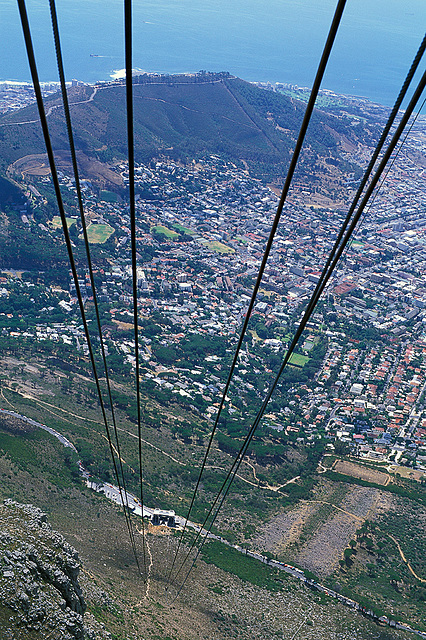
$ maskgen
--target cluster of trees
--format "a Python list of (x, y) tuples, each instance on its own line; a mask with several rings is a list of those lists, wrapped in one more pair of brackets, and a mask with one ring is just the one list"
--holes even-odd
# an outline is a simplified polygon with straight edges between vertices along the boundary
[(8, 211), (9, 223), (6, 234), (0, 236), (0, 268), (9, 268), (29, 270), (43, 270), (50, 269), (53, 283), (56, 283), (58, 279), (55, 275), (56, 268), (60, 269), (60, 276), (67, 265), (67, 257), (63, 243), (55, 240), (46, 232), (34, 225), (29, 226), (23, 224), (15, 213)]
[(178, 363), (182, 366), (188, 365), (199, 365), (208, 355), (215, 355), (221, 357), (225, 355), (227, 345), (225, 339), (217, 336), (208, 336), (197, 334), (190, 334), (177, 345), (156, 345), (152, 347), (156, 358), (163, 364), (167, 366)]
[(22, 204), (24, 199), (23, 194), (20, 189), (8, 180), (0, 176), (0, 210), (3, 210), (7, 206), (12, 206), (15, 204)]

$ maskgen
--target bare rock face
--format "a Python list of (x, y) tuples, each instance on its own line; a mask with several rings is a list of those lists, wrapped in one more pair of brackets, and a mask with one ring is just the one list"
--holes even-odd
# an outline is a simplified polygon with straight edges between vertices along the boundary
[(77, 551), (65, 541), (62, 535), (53, 530), (47, 521), (47, 516), (37, 507), (17, 503), (8, 499), (0, 507), (0, 637), (18, 639), (51, 637), (63, 640), (83, 640), (95, 637), (101, 639), (110, 638), (110, 634), (101, 629), (94, 630), (85, 625), (84, 615), (87, 607), (78, 580), (80, 563)]

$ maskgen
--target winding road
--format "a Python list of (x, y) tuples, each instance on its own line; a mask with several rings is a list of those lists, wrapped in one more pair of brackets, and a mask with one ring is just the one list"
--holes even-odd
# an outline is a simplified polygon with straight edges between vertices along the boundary
[[(103, 87), (95, 85), (91, 94), (89, 98), (85, 100), (71, 103), (69, 103), (69, 107), (73, 106), (87, 103), (92, 102), (98, 90), (108, 87)], [(37, 119), (35, 120), (30, 120), (18, 122), (12, 122), (0, 123), (0, 126), (10, 126), (32, 124), (37, 124), (41, 120)], [(59, 108), (63, 108), (63, 104), (57, 104), (49, 107), (45, 113), (45, 117), (49, 117), (53, 111)]]

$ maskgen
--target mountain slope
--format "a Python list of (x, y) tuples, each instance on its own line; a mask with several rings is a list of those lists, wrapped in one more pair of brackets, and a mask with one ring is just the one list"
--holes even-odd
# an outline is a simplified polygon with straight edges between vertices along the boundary
[[(194, 76), (141, 76), (134, 79), (134, 132), (137, 160), (145, 160), (162, 154), (183, 160), (210, 154), (218, 154), (235, 162), (245, 161), (257, 177), (277, 182), (284, 175), (304, 113), (304, 106), (297, 101), (277, 93), (265, 91), (228, 74), (198, 74)], [(127, 155), (125, 96), (125, 87), (117, 82), (94, 87), (74, 87), (69, 93), (76, 144), (79, 151), (103, 161)], [(340, 141), (343, 136), (356, 144), (373, 133), (367, 126), (355, 126), (346, 118), (316, 112), (312, 118), (302, 163), (301, 176), (308, 168), (313, 169), (319, 160), (331, 158), (343, 172), (349, 168), (342, 155)], [(0, 156), (4, 172), (6, 166), (24, 156), (44, 151), (35, 105), (0, 118)], [(58, 94), (46, 100), (46, 109), (54, 148), (63, 152), (68, 148), (62, 108)]]

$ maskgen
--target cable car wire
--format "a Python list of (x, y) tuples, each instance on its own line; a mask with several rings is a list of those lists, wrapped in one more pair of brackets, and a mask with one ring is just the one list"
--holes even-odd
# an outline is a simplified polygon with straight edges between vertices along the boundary
[[(313, 296), (314, 297), (320, 289), (328, 269), (341, 241), (345, 231), (349, 224), (354, 211), (371, 174), (375, 164), (397, 115), (400, 107), (424, 53), (426, 46), (426, 35), (425, 35), (415, 56), (400, 91), (393, 107), (365, 172), (360, 183), (355, 196), (330, 254), (324, 267), (319, 281), (316, 286)], [(241, 337), (245, 332), (248, 323), (247, 319), (250, 313), (247, 313), (246, 322), (242, 330), (239, 343), (238, 343), (226, 385), (224, 389), (216, 418), (201, 468), (198, 480), (192, 498), (189, 510), (183, 530), (168, 578), (169, 582), (172, 573), (181, 542), (195, 499), (206, 463), (213, 439), (235, 367), (242, 341)], [(253, 295), (258, 294), (254, 290)]]
[(426, 48), (426, 35), (425, 35), (415, 56), (403, 84), (378, 142), (356, 192), (343, 224), (327, 260), (313, 294), (312, 301), (321, 289), (322, 292), (322, 286), (328, 270), (349, 225), (357, 205), (367, 184), (391, 128), (395, 121), (397, 115), (413, 78), (417, 70)]
[(136, 238), (135, 178), (134, 131), (133, 100), (132, 48), (132, 0), (124, 0), (125, 48), (125, 75), (126, 97), (127, 129), (128, 157), (129, 185), (130, 215), (131, 241), (132, 283), (133, 309), (135, 360), (135, 376), (137, 411), (138, 443), (138, 450), (140, 485), (140, 499), (142, 507), (143, 560), (146, 574), (146, 541), (145, 524), (143, 518), (144, 492), (143, 469), (141, 410), (140, 383), (140, 371), (138, 317), (137, 272)]
[[(195, 539), (200, 537), (200, 532), (205, 531), (200, 545), (189, 569), (174, 599), (178, 597), (188, 578), (225, 500), (237, 472), (255, 432), (263, 416), (270, 399), (287, 364), (299, 340), (301, 335), (313, 312), (321, 294), (333, 272), (371, 196), (394, 151), (399, 140), (426, 86), (426, 71), (425, 71), (395, 132), (371, 181), (352, 221), (344, 236), (341, 244), (336, 253), (320, 290), (312, 296), (310, 301), (277, 375), (271, 384), (257, 415), (232, 466), (225, 479), (220, 490), (223, 493), (214, 515), (207, 529), (204, 528), (220, 497), (219, 491), (211, 508)], [(194, 546), (194, 542), (184, 561), (176, 574), (175, 581)]]
[[(25, 0), (17, 0), (27, 54), (39, 115), (56, 197), (72, 274), (86, 338), (94, 378), (111, 455), (116, 479), (118, 486), (128, 529), (129, 528), (124, 500), (110, 432), (103, 398), (92, 345), (82, 297), (74, 258), (66, 218), (51, 140), (45, 112), (32, 41)], [(129, 530), (130, 542), (136, 563), (140, 571), (139, 562), (131, 530)]]
[(82, 194), (71, 119), (69, 102), (67, 93), (57, 15), (55, 0), (49, 0), (50, 10), (60, 85), (70, 149), (78, 203), (88, 266), (99, 338), (107, 388), (108, 397), (112, 420), (119, 468), (124, 497), (120, 492), (123, 505), (127, 508), (124, 511), (133, 548), (136, 554), (134, 534), (129, 513), (129, 506), (127, 490), (122, 461), (115, 411), (112, 396), (110, 380), (103, 337), (91, 256), (86, 224)]
[(202, 463), (178, 544), (168, 576), (167, 583), (169, 583), (182, 542), (189, 518), (191, 514), (213, 440), (216, 431), (240, 352), (263, 275), (280, 219), (302, 148), (315, 103), (339, 26), (347, 0), (338, 0), (332, 22), (318, 67), (295, 147), (293, 153), (280, 199), (271, 229), (251, 298), (247, 310), (246, 315), (225, 386), (223, 390), (217, 414)]
[(350, 241), (345, 248), (344, 252), (342, 255), (342, 259), (346, 257), (347, 254), (350, 250), (355, 239), (355, 233), (361, 229), (371, 209), (374, 204), (375, 200), (388, 176), (389, 173), (392, 169), (403, 147), (426, 103), (426, 99), (425, 99), (413, 119), (401, 143), (393, 157), (392, 161), (382, 179), (380, 184), (374, 193), (370, 203), (364, 212), (362, 217), (359, 222)]

